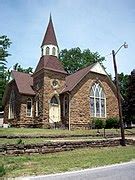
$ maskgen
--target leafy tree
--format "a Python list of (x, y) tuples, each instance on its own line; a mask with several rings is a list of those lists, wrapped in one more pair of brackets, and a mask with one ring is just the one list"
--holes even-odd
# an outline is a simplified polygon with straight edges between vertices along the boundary
[(118, 74), (119, 83), (121, 84), (119, 84), (120, 88), (120, 92), (123, 98), (127, 98), (127, 94), (129, 79), (129, 75), (124, 75), (124, 73), (120, 73), (122, 74)]
[(60, 60), (63, 64), (66, 71), (70, 74), (71, 74), (82, 68), (86, 67), (96, 62), (98, 62), (102, 63), (105, 59), (105, 58), (100, 56), (97, 52), (94, 53), (92, 52), (88, 49), (81, 51), (81, 50), (78, 46), (77, 48), (73, 48), (68, 50), (66, 49), (62, 50), (60, 53)]
[(21, 67), (21, 64), (20, 66), (17, 62), (13, 67), (13, 71), (14, 70), (21, 72), (29, 73), (33, 73), (33, 68), (30, 67), (26, 68), (26, 69)]
[(2, 109), (2, 99), (4, 92), (6, 84), (8, 79), (7, 78), (7, 65), (6, 67), (7, 62), (6, 58), (10, 55), (7, 50), (10, 47), (11, 43), (10, 39), (7, 36), (3, 35), (4, 36), (0, 36), (0, 112)]
[(129, 83), (128, 90), (127, 101), (128, 107), (127, 105), (128, 109), (127, 113), (129, 124), (131, 120), (132, 123), (135, 123), (135, 68), (131, 73), (131, 75), (129, 77)]
[[(124, 75), (124, 73), (120, 73), (122, 74), (118, 74), (119, 83), (120, 91), (121, 94), (123, 99), (122, 100), (122, 112), (124, 123), (126, 123), (128, 126), (131, 125), (131, 121), (128, 113), (129, 105), (128, 98), (128, 94), (129, 78), (131, 76), (127, 75)], [(114, 82), (115, 84), (115, 79)]]

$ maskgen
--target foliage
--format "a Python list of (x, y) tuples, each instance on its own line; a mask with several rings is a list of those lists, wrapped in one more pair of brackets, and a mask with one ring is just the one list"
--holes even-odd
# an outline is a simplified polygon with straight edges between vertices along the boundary
[(77, 71), (78, 70), (88, 66), (96, 62), (100, 62), (102, 65), (102, 63), (105, 59), (106, 58), (102, 57), (97, 53), (99, 52), (92, 53), (94, 52), (92, 52), (88, 49), (83, 50), (83, 52), (78, 46), (77, 48), (73, 48), (69, 49), (70, 50), (65, 49), (60, 52), (60, 60), (63, 64), (66, 71), (70, 74), (71, 74)]
[(99, 129), (102, 129), (104, 125), (103, 120), (102, 120), (98, 118), (94, 118), (92, 122), (93, 126), (92, 124), (93, 128)]
[(131, 75), (124, 75), (123, 73), (119, 74), (120, 90), (122, 95), (124, 99), (122, 102), (122, 107), (123, 119), (127, 126), (128, 127), (132, 126), (131, 125), (131, 121), (133, 124), (135, 121), (134, 119), (135, 115), (135, 73), (134, 69), (131, 73)]
[(107, 129), (110, 128), (118, 128), (119, 124), (118, 118), (116, 117), (110, 117), (112, 118), (107, 118), (106, 123), (105, 129), (106, 127)]
[(6, 173), (5, 169), (3, 165), (0, 165), (0, 177), (4, 176)]
[(20, 66), (17, 62), (13, 67), (13, 71), (14, 70), (21, 72), (28, 73), (33, 73), (33, 68), (30, 67), (26, 68), (22, 68), (21, 65)]
[(127, 99), (128, 105), (128, 113), (127, 111), (128, 117), (131, 121), (132, 122), (134, 123), (135, 121), (135, 71), (134, 69), (131, 73), (130, 77), (129, 78), (128, 94), (128, 101)]
[(127, 93), (129, 80), (129, 75), (124, 75), (124, 73), (120, 73), (122, 74), (118, 74), (119, 84), (120, 88), (120, 92), (121, 94), (124, 99), (127, 97)]
[(8, 80), (8, 76), (7, 72), (8, 74), (7, 66), (6, 67), (7, 62), (6, 58), (10, 55), (7, 50), (10, 47), (11, 43), (10, 39), (7, 36), (3, 35), (4, 36), (0, 36), (0, 112), (2, 109), (2, 99), (4, 92), (6, 84)]

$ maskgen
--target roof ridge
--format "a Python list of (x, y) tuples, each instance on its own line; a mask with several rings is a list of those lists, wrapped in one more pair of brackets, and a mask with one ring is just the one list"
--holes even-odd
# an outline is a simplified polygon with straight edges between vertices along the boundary
[(11, 72), (20, 73), (21, 74), (25, 74), (31, 76), (34, 74), (30, 74), (26, 72), (21, 72), (16, 70), (12, 70)]
[[(97, 63), (94, 63), (90, 65), (77, 71), (74, 73), (66, 77), (66, 82), (65, 87), (62, 91), (62, 93), (67, 91), (71, 91), (85, 76), (90, 72), (90, 69)], [(71, 79), (73, 80), (70, 80)]]
[(75, 75), (75, 74), (88, 68), (92, 68), (95, 64), (96, 63), (92, 64), (83, 68), (78, 70), (72, 74), (68, 75), (70, 76)]

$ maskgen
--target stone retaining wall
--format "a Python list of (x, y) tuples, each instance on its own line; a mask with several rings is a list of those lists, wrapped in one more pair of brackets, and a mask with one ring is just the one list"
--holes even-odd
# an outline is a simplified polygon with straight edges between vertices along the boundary
[[(67, 135), (0, 135), (0, 138), (14, 139), (19, 138), (63, 138), (78, 137), (82, 138), (85, 137), (102, 137), (105, 135), (101, 134), (94, 135), (88, 134), (71, 134)], [(105, 137), (110, 138), (116, 137), (120, 137), (120, 135), (116, 134), (106, 134)]]
[[(57, 152), (73, 150), (79, 148), (84, 148), (89, 147), (93, 148), (98, 147), (108, 147), (119, 146), (120, 144), (120, 140), (118, 139), (114, 139), (116, 140), (102, 140), (90, 141), (68, 142), (48, 142), (41, 144), (20, 144), (4, 145), (0, 145), (0, 155), (13, 155), (28, 154), (39, 153), (37, 154), (53, 153)], [(131, 139), (127, 139), (126, 142), (126, 144), (131, 145), (135, 145), (135, 141)]]

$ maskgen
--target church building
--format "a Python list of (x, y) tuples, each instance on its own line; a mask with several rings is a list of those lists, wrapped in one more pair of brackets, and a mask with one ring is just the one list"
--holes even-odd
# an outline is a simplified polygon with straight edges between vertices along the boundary
[(98, 63), (93, 64), (74, 73), (70, 75), (65, 71), (63, 65), (58, 59), (59, 55), (59, 49), (51, 17), (41, 46), (41, 56), (38, 63), (33, 75), (16, 71), (12, 71), (12, 79), (7, 85), (3, 99), (4, 111), (4, 123), (8, 123), (13, 127), (35, 127), (50, 128), (58, 125), (65, 128), (70, 129), (88, 129), (91, 125), (93, 118), (99, 118), (104, 120), (110, 117), (115, 117), (119, 115), (116, 88), (111, 80), (102, 66)]

